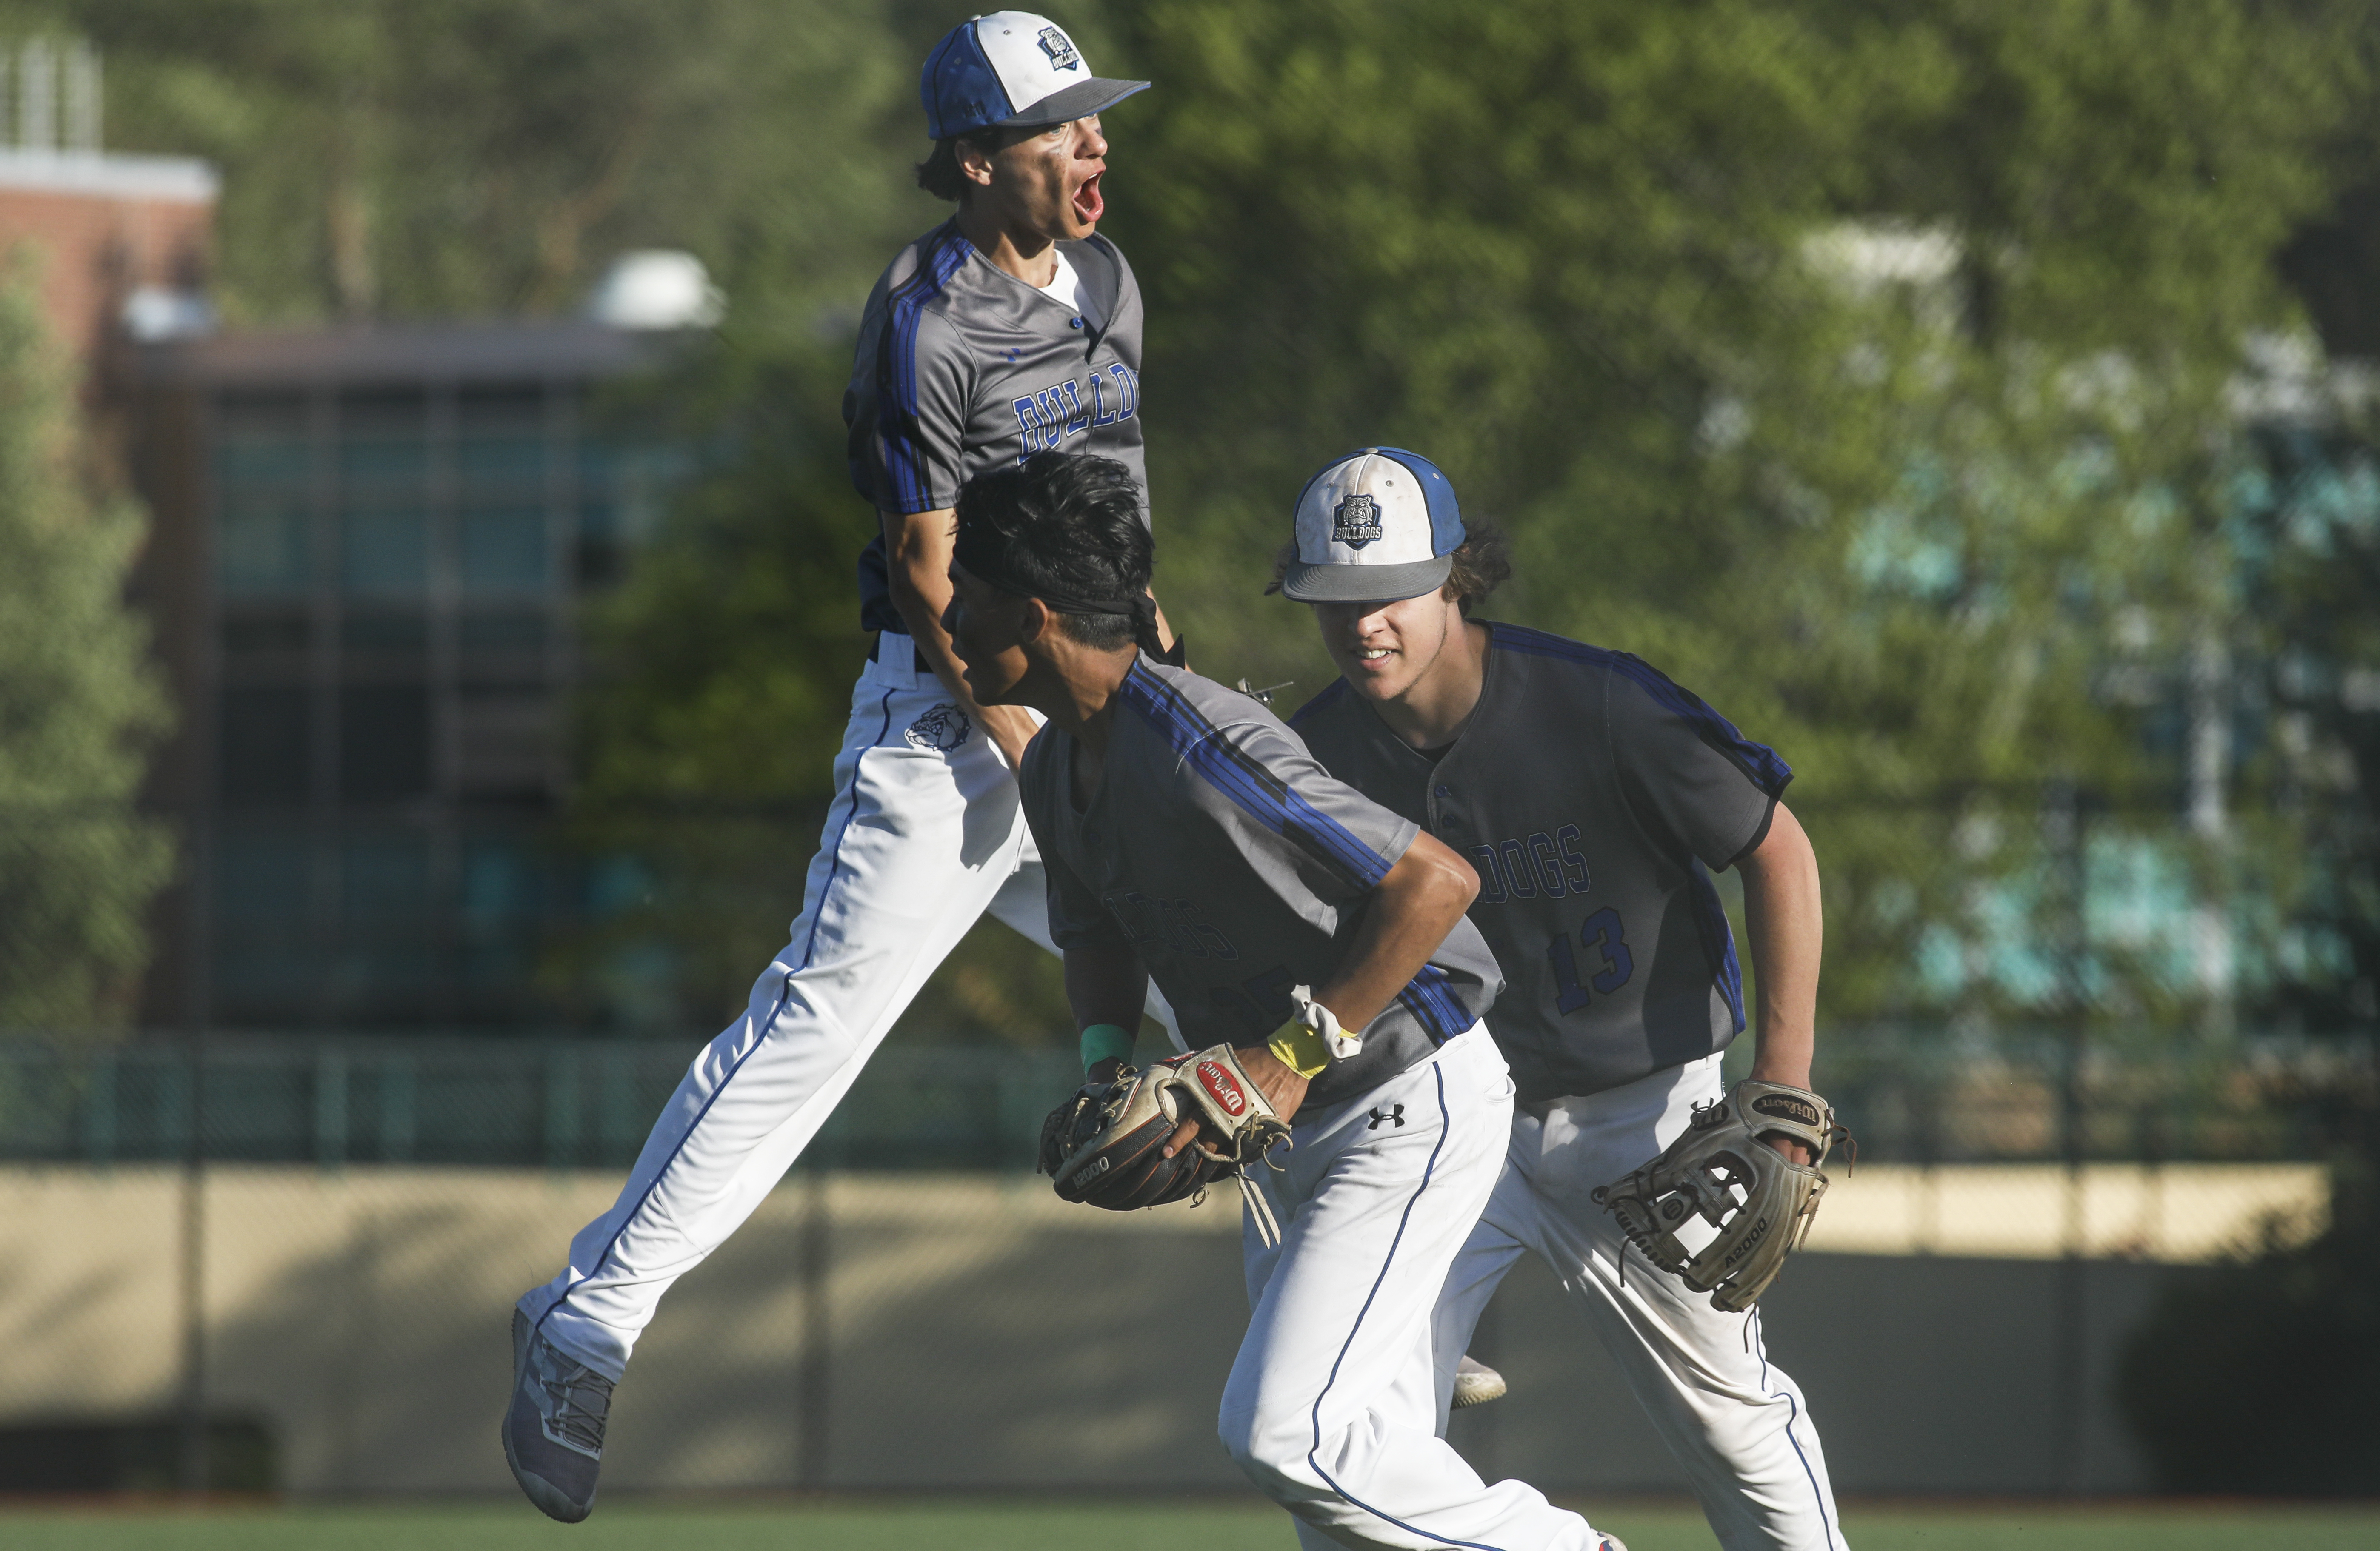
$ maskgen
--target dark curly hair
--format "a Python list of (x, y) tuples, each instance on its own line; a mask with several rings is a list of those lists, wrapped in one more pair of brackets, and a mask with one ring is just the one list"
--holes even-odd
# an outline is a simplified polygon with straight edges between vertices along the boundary
[[(1154, 542), (1141, 515), (1140, 491), (1126, 466), (1111, 458), (1045, 451), (969, 479), (957, 495), (955, 555), (962, 566), (994, 588), (1044, 598), (1071, 638), (1094, 649), (1119, 650), (1135, 642), (1156, 652), (1155, 609), (1148, 594), (1154, 563)], [(1131, 611), (1123, 613), (1070, 611), (1067, 600), (1090, 600)]]
[[(1465, 616), (1512, 574), (1507, 537), (1498, 526), (1483, 521), (1465, 521), (1466, 539), (1453, 553), (1451, 568), (1439, 594), (1457, 602)], [(1280, 591), (1288, 568), (1297, 560), (1297, 547), (1293, 540), (1281, 546), (1274, 557), (1272, 582), (1264, 589), (1267, 595)]]

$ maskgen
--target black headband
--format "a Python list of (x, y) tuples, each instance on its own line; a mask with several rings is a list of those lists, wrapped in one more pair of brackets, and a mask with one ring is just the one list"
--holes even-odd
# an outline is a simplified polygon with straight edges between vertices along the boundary
[(1177, 666), (1181, 665), (1181, 643), (1169, 653), (1160, 648), (1155, 601), (1145, 589), (1124, 597), (1095, 599), (1023, 580), (1000, 563), (993, 542), (968, 542), (978, 532), (962, 524), (953, 552), (959, 564), (978, 580), (1009, 594), (1039, 600), (1055, 612), (1130, 618), (1137, 643), (1153, 656)]

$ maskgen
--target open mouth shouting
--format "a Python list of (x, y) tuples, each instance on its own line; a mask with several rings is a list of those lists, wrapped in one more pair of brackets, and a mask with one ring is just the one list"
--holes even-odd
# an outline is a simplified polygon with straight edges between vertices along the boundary
[(1071, 204), (1075, 219), (1084, 226), (1095, 225), (1102, 216), (1104, 207), (1100, 186), (1104, 170), (1093, 174), (1077, 187), (1072, 197)]

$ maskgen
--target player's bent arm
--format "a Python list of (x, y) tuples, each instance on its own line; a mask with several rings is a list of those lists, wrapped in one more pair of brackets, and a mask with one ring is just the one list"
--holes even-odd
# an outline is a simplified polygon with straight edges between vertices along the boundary
[(1461, 854), (1426, 831), (1419, 834), (1373, 891), (1348, 951), (1332, 978), (1313, 990), (1314, 999), (1331, 1011), (1345, 1029), (1358, 1030), (1380, 1014), (1428, 962), (1472, 903), (1480, 885), (1475, 871)]
[[(1820, 880), (1814, 847), (1795, 816), (1780, 801), (1760, 846), (1736, 862), (1743, 883), (1748, 945), (1756, 984), (1754, 1078), (1808, 1089), (1815, 1043), (1815, 1000), (1822, 954), (1823, 925)], [(1789, 1142), (1779, 1149), (1806, 1162), (1806, 1149)]]
[[(1067, 948), (1063, 955), (1065, 990), (1078, 1032), (1102, 1023), (1135, 1031), (1138, 1027), (1146, 997), (1147, 973), (1137, 954), (1128, 947), (1100, 946)], [(1098, 1061), (1086, 1072), (1087, 1079), (1097, 1084), (1111, 1080), (1123, 1062), (1120, 1057)]]
[(953, 545), (954, 514), (951, 508), (912, 514), (879, 513), (886, 542), (890, 598), (906, 624), (915, 646), (963, 711), (983, 727), (1014, 769), (1020, 766), (1024, 749), (1038, 731), (1032, 718), (1019, 707), (981, 707), (968, 691), (942, 620), (953, 593), (948, 576)]
[[(1331, 1012), (1344, 1029), (1359, 1030), (1381, 1013), (1430, 959), (1468, 908), (1479, 887), (1475, 873), (1460, 854), (1423, 831), (1372, 891), (1345, 958), (1330, 980), (1313, 989), (1313, 1000)], [(1305, 1097), (1308, 1080), (1279, 1059), (1267, 1045), (1237, 1048), (1243, 1068), (1285, 1121), (1293, 1115)]]

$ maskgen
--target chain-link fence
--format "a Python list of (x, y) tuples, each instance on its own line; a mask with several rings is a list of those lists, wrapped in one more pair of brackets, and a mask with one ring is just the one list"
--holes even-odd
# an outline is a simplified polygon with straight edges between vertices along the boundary
[[(98, 1048), (0, 1041), (0, 1430), (9, 1445), (0, 1486), (97, 1487), (200, 1482), (320, 1492), (508, 1491), (492, 1433), (508, 1374), (507, 1307), (560, 1267), (569, 1234), (603, 1209), (698, 1044), (212, 1036)], [(1029, 1170), (1039, 1114), (1075, 1079), (1065, 1053), (888, 1046), (799, 1166), (728, 1244), (670, 1294), (620, 1391), (606, 1488), (1237, 1487), (1212, 1434), (1212, 1405), (1245, 1320), (1233, 1199), (1123, 1217), (1064, 1207)], [(2274, 1039), (2185, 1043), (1862, 1028), (1835, 1034), (1819, 1080), (1864, 1144), (1855, 1173), (1838, 1165), (1816, 1235), (1764, 1304), (1767, 1339), (1813, 1400), (1844, 1491), (2137, 1490), (2146, 1477), (2107, 1395), (2114, 1351), (2160, 1288), (2211, 1260), (2319, 1232), (2328, 1212), (2330, 1163), (2374, 1097), (2369, 1057)], [(1512, 1399), (1457, 1422), (1478, 1462), (1558, 1489), (1676, 1490), (1675, 1468), (1644, 1426), (1541, 1267), (1510, 1280), (1475, 1348), (1515, 1375)], [(1152, 1392), (1136, 1358), (1160, 1329), (1184, 1382)], [(1924, 1396), (1950, 1392), (1998, 1422), (1976, 1429)]]
[[(0, 1037), (0, 1160), (97, 1165), (201, 1158), (219, 1163), (620, 1169), (631, 1162), (700, 1041), (322, 1036), (220, 1034), (108, 1045)], [(2372, 1044), (2282, 1036), (2231, 1038), (1872, 1026), (1828, 1033), (1815, 1075), (1875, 1163), (1922, 1164), (2085, 1160), (2140, 1163), (2326, 1161), (2374, 1100)], [(811, 1148), (812, 1160), (843, 1169), (1028, 1169), (1040, 1116), (1076, 1078), (1070, 1051), (892, 1045), (880, 1048)]]

